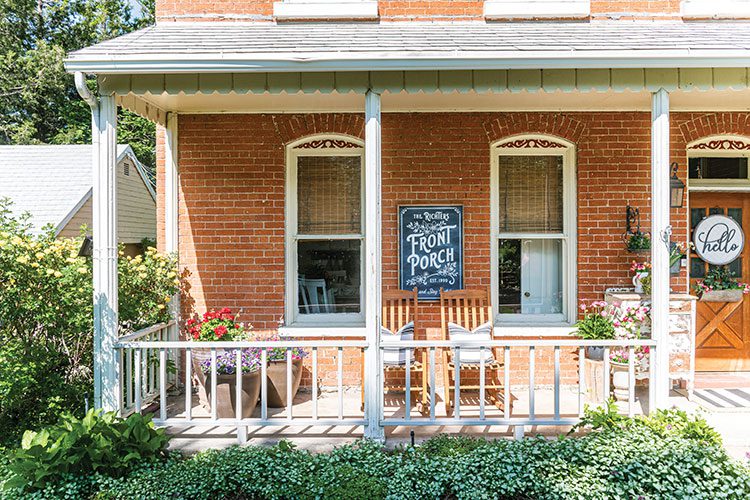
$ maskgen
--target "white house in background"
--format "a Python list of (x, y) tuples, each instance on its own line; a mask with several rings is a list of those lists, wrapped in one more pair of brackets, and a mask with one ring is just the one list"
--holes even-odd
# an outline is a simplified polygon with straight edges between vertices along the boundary
[[(8, 197), (13, 201), (12, 210), (14, 214), (30, 213), (34, 232), (39, 232), (47, 225), (54, 227), (56, 236), (63, 237), (79, 236), (81, 226), (93, 227), (92, 212), (93, 175), (92, 170), (92, 145), (10, 145), (0, 147), (0, 198)], [(143, 238), (156, 239), (156, 200), (154, 187), (146, 174), (145, 168), (137, 158), (129, 145), (121, 144), (117, 148), (117, 171), (118, 241), (131, 251), (136, 251)]]

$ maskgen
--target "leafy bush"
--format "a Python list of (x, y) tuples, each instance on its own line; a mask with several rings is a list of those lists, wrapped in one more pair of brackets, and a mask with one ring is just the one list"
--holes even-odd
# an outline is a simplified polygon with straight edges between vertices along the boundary
[(10, 462), (7, 467), (12, 476), (4, 483), (4, 489), (38, 490), (58, 481), (66, 474), (89, 474), (93, 472), (108, 476), (120, 477), (137, 465), (165, 458), (168, 439), (164, 429), (156, 429), (151, 422), (151, 417), (133, 414), (126, 419), (119, 418), (115, 413), (103, 413), (90, 410), (82, 420), (67, 414), (62, 415), (56, 425), (37, 432), (25, 431), (21, 447), (9, 453)]
[(571, 434), (580, 429), (587, 428), (597, 431), (613, 431), (623, 429), (634, 429), (645, 428), (657, 435), (663, 437), (673, 435), (705, 444), (720, 447), (722, 443), (721, 435), (707, 423), (705, 419), (698, 415), (690, 415), (685, 411), (676, 409), (656, 410), (652, 415), (646, 416), (641, 415), (631, 418), (618, 413), (618, 409), (614, 400), (610, 399), (605, 406), (592, 409), (587, 406), (580, 423), (571, 430)]
[(727, 456), (716, 440), (702, 431), (703, 420), (675, 411), (657, 413), (653, 418), (632, 419), (612, 416), (607, 410), (589, 414), (587, 422), (598, 430), (581, 437), (564, 437), (559, 439), (531, 438), (519, 441), (506, 440), (488, 441), (466, 437), (437, 436), (416, 447), (408, 447), (389, 452), (376, 443), (365, 441), (341, 447), (330, 453), (316, 455), (296, 449), (285, 442), (271, 448), (249, 447), (207, 451), (187, 458), (136, 471), (126, 478), (101, 488), (97, 498), (120, 499), (202, 499), (225, 498), (239, 499), (390, 498), (416, 499), (429, 498), (528, 498), (551, 499), (576, 498), (748, 498), (750, 494), (750, 469)]
[[(81, 412), (92, 386), (93, 315), (92, 260), (78, 255), (83, 238), (55, 238), (51, 227), (37, 235), (31, 232), (27, 217), (15, 217), (11, 214), (9, 201), (0, 199), (0, 430), (0, 444), (16, 444), (23, 430), (53, 423), (61, 411)], [(160, 254), (150, 247), (144, 255), (131, 258), (121, 255), (118, 265), (119, 276), (120, 326), (124, 332), (169, 319), (168, 302), (177, 291), (178, 281), (175, 257)]]

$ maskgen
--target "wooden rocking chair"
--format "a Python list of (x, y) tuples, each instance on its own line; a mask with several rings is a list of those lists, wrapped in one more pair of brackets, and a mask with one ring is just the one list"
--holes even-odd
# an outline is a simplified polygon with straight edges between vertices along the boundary
[[(485, 323), (495, 321), (492, 313), (490, 287), (486, 289), (444, 291), (441, 287), (440, 294), (442, 340), (446, 341), (450, 340), (448, 323), (454, 323), (471, 331)], [(500, 374), (500, 370), (503, 366), (503, 359), (501, 349), (496, 347), (489, 349), (494, 359), (485, 361), (485, 388), (486, 394), (499, 410), (504, 410), (504, 387)], [(451, 415), (454, 407), (455, 391), (455, 367), (452, 349), (443, 349), (443, 381), (445, 389), (445, 407), (447, 415)], [(479, 362), (460, 362), (461, 373), (478, 373), (481, 366)], [(463, 376), (460, 383), (461, 390), (480, 390), (480, 385), (467, 385), (463, 383)]]
[[(391, 290), (382, 292), (382, 323), (385, 328), (395, 333), (411, 321), (414, 321), (416, 341), (416, 333), (419, 329), (418, 314), (418, 292), (416, 286), (412, 291), (398, 290)], [(411, 380), (414, 381), (414, 374), (421, 374), (421, 384), (411, 384), (411, 392), (421, 392), (422, 411), (427, 408), (428, 388), (428, 378), (427, 349), (412, 349), (414, 360), (411, 364)], [(386, 377), (389, 372), (406, 372), (406, 364), (383, 364), (384, 370), (384, 386), (386, 394), (389, 390), (396, 390), (405, 391), (407, 387), (390, 385)], [(365, 377), (363, 360), (362, 365), (362, 407), (364, 407), (364, 383)]]

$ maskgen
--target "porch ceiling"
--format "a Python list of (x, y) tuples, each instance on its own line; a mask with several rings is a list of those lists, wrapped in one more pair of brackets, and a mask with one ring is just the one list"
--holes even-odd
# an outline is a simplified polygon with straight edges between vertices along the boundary
[(720, 22), (646, 22), (603, 21), (596, 22), (402, 23), (292, 23), (288, 24), (240, 23), (163, 23), (72, 53), (66, 62), (68, 70), (95, 73), (164, 73), (266, 71), (376, 71), (424, 69), (616, 68), (743, 67), (750, 65), (750, 23), (742, 21)]
[[(473, 91), (462, 93), (457, 92), (409, 93), (404, 91), (396, 93), (385, 92), (382, 97), (382, 112), (500, 112), (523, 111), (650, 111), (651, 95), (647, 90), (637, 92), (630, 91), (616, 92), (520, 92), (480, 93)], [(119, 104), (142, 114), (149, 111), (157, 117), (150, 118), (157, 122), (169, 112), (184, 113), (304, 113), (341, 112), (362, 113), (364, 108), (364, 95), (357, 93), (322, 93), (240, 94), (231, 92), (226, 94), (157, 94), (135, 95), (131, 93), (118, 97)], [(670, 106), (673, 111), (750, 111), (750, 87), (740, 90), (709, 90), (700, 92), (677, 90), (670, 94)]]

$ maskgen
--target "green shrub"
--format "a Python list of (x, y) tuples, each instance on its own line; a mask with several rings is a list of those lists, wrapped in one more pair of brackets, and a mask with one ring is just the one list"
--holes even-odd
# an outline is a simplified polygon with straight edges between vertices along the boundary
[(409, 447), (390, 452), (375, 443), (365, 441), (339, 448), (328, 454), (315, 455), (286, 446), (269, 448), (249, 447), (206, 452), (150, 470), (139, 471), (100, 494), (100, 498), (121, 499), (248, 499), (381, 498), (404, 499), (442, 498), (474, 499), (483, 498), (513, 499), (686, 498), (750, 498), (750, 469), (728, 457), (721, 447), (684, 436), (675, 427), (642, 425), (610, 426), (582, 437), (553, 439), (531, 438), (520, 441), (502, 440), (491, 442), (471, 438), (438, 436), (415, 448)]
[(151, 422), (151, 417), (133, 414), (126, 419), (119, 418), (114, 412), (103, 413), (90, 410), (82, 420), (67, 414), (62, 415), (56, 425), (38, 432), (28, 431), (24, 434), (21, 447), (9, 453), (10, 461), (7, 467), (12, 476), (4, 483), (4, 489), (16, 489), (31, 491), (43, 488), (67, 475), (86, 475), (97, 473), (107, 476), (120, 477), (137, 466), (165, 458), (168, 439), (164, 429), (156, 429)]
[(283, 441), (274, 447), (240, 447), (202, 452), (188, 458), (170, 457), (166, 460), (133, 467), (125, 478), (113, 478), (102, 473), (73, 475), (66, 473), (42, 490), (21, 496), (17, 489), (5, 494), (7, 498), (95, 498), (99, 500), (166, 499), (368, 499), (524, 499), (598, 499), (602, 498), (683, 499), (750, 499), (750, 469), (729, 457), (704, 427), (705, 421), (676, 411), (660, 412), (649, 418), (614, 417), (607, 408), (587, 412), (586, 425), (597, 429), (581, 437), (535, 438), (491, 441), (461, 436), (437, 436), (418, 446), (387, 451), (380, 444), (365, 440), (338, 448), (327, 454), (311, 454)]
[(610, 399), (604, 406), (592, 409), (587, 406), (580, 423), (573, 428), (570, 433), (574, 432), (579, 429), (588, 428), (596, 431), (605, 430), (609, 431), (628, 428), (646, 428), (658, 435), (664, 437), (673, 435), (715, 446), (722, 446), (721, 435), (708, 424), (706, 420), (699, 415), (689, 415), (686, 411), (675, 409), (657, 410), (651, 415), (641, 415), (631, 418), (618, 413), (618, 408), (614, 400)]
[[(13, 217), (8, 200), (0, 199), (0, 445), (15, 446), (24, 430), (41, 428), (54, 422), (62, 411), (80, 414), (85, 406), (85, 398), (92, 393), (93, 339), (92, 263), (90, 258), (78, 257), (83, 238), (55, 238), (51, 227), (37, 235), (31, 232), (27, 217)], [(175, 257), (160, 254), (150, 247), (143, 255), (132, 258), (121, 255), (118, 264), (121, 331), (129, 331), (169, 319), (169, 301), (179, 288)]]

